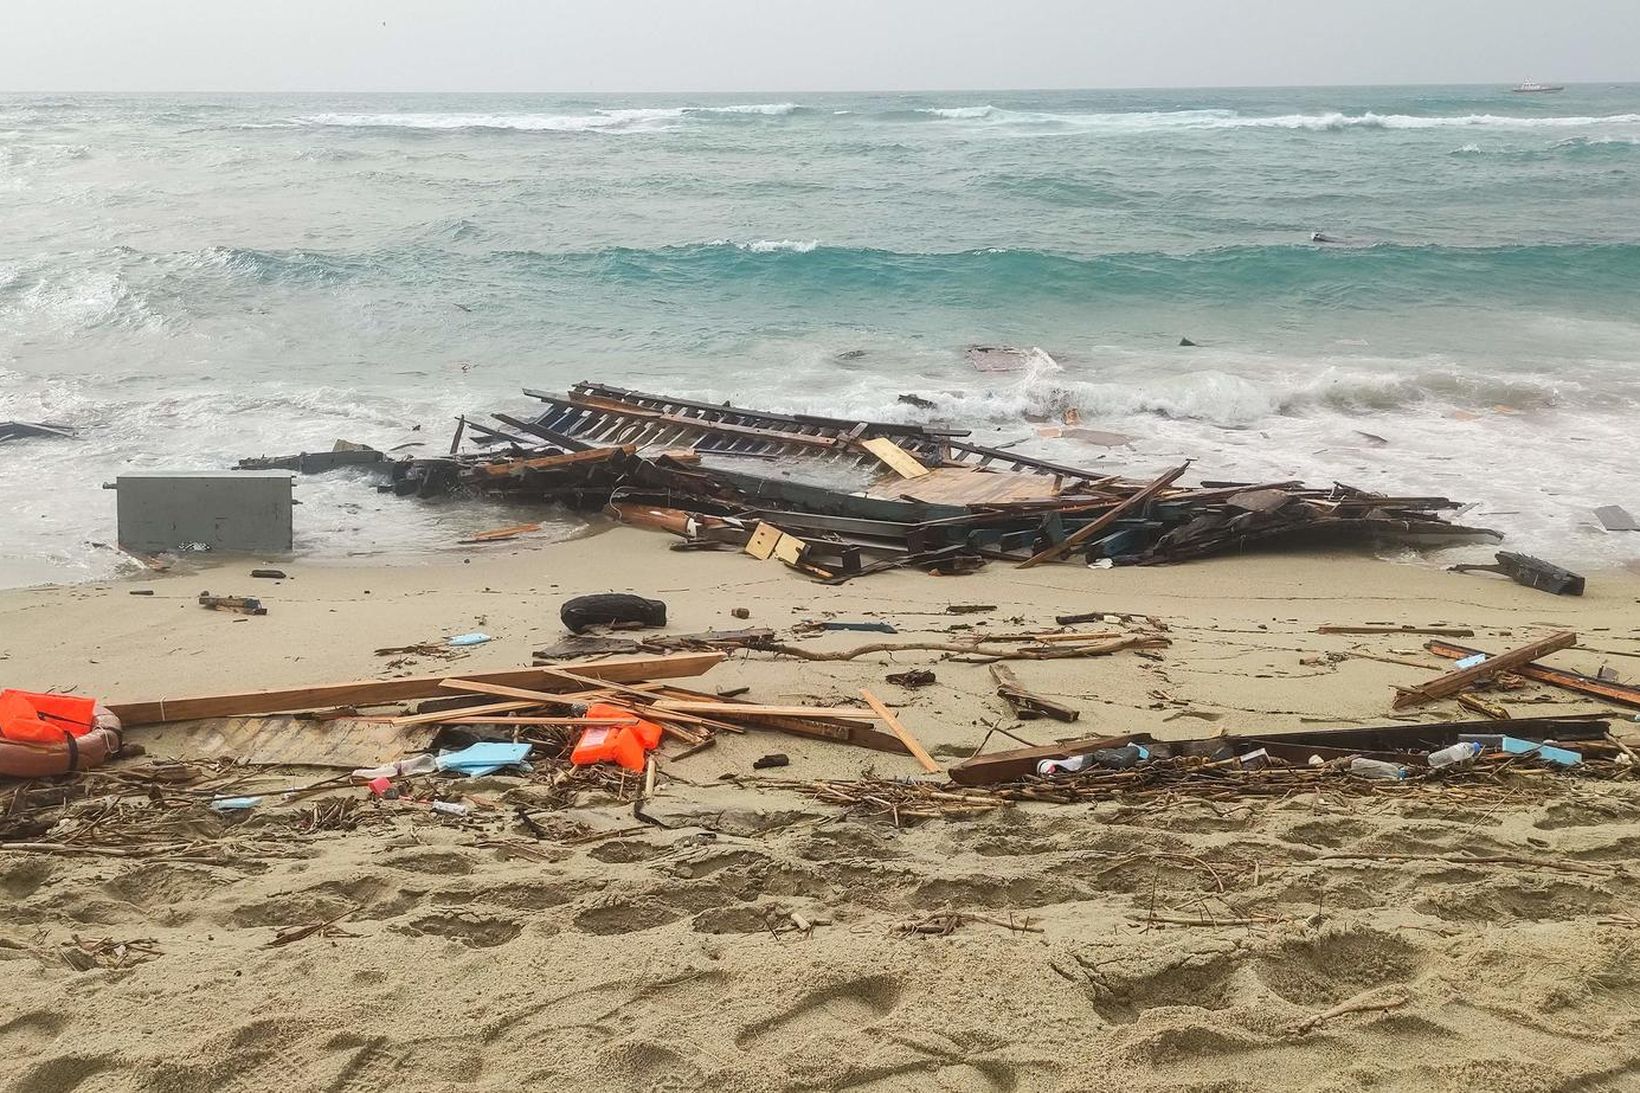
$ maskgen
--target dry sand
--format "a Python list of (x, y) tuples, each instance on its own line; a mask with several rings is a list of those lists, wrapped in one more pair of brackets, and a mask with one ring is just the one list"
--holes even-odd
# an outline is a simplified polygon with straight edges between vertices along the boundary
[[(300, 832), (315, 799), (265, 806), (228, 824), (208, 813), (112, 816), (106, 823), (177, 823), (228, 852), (225, 864), (31, 854), (1, 848), (0, 1088), (28, 1091), (793, 1089), (1616, 1090), (1640, 1088), (1640, 881), (1630, 848), (1640, 829), (1636, 784), (1554, 781), (1548, 798), (1501, 802), (1452, 794), (1399, 802), (1314, 795), (1278, 800), (1031, 806), (900, 830), (784, 792), (721, 783), (769, 751), (791, 755), (785, 778), (915, 775), (910, 758), (751, 732), (672, 765), (648, 811), (665, 826), (592, 842), (530, 841), (509, 813), (544, 796), (527, 778), (483, 778), (472, 794), (508, 806), (467, 821), (365, 805), (353, 830)], [(569, 594), (625, 588), (668, 600), (674, 633), (832, 618), (889, 620), (901, 633), (826, 635), (813, 648), (952, 637), (951, 626), (1039, 630), (1057, 613), (1096, 610), (1156, 615), (1175, 642), (1159, 655), (1016, 664), (1021, 680), (1084, 711), (1077, 726), (1008, 719), (983, 669), (921, 653), (817, 664), (735, 657), (700, 680), (705, 689), (747, 685), (761, 701), (855, 700), (862, 684), (882, 695), (942, 762), (966, 757), (995, 724), (1034, 740), (1133, 729), (1165, 736), (1386, 721), (1391, 690), (1444, 668), (1411, 637), (1320, 637), (1320, 623), (1473, 626), (1473, 645), (1494, 650), (1567, 626), (1587, 646), (1551, 658), (1572, 668), (1640, 673), (1640, 577), (1602, 573), (1583, 600), (1559, 599), (1496, 580), (1345, 556), (1267, 555), (1148, 570), (990, 569), (967, 579), (889, 573), (832, 589), (746, 556), (668, 553), (665, 537), (624, 529), (542, 551), (501, 544), (429, 566), (331, 568), (284, 562), (290, 581), (250, 581), (247, 564), (109, 584), (0, 593), (0, 683), (73, 689), (119, 700), (519, 664), (562, 636), (556, 607)], [(158, 956), (128, 967), (73, 970), (59, 955), (70, 937), (155, 940)], [(480, 628), (496, 638), (460, 660), (387, 664), (372, 651)], [(635, 826), (630, 807), (592, 799), (545, 822), (612, 832)], [(1502, 698), (1519, 717), (1600, 708), (1577, 697), (1535, 688)], [(254, 619), (200, 610), (193, 597), (203, 590), (263, 596), (271, 614)], [(945, 937), (905, 937), (895, 928), (947, 909), (986, 915)], [(267, 948), (277, 928), (320, 922), (349, 910), (347, 933)], [(911, 693), (882, 681), (885, 673), (922, 664), (937, 671), (938, 685)], [(1340, 1005), (1367, 1007), (1298, 1031), (1304, 1019)], [(978, 603), (996, 611), (948, 616), (946, 605)], [(324, 776), (284, 770), (281, 786)], [(1460, 717), (1450, 702), (1422, 716)]]

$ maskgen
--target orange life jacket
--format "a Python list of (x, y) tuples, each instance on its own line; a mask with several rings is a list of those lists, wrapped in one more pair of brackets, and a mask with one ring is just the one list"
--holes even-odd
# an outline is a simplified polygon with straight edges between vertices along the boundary
[(95, 720), (95, 699), (72, 695), (41, 694), (8, 689), (0, 691), (0, 738), (22, 742), (48, 744), (62, 743), (66, 736), (80, 737), (90, 731)]

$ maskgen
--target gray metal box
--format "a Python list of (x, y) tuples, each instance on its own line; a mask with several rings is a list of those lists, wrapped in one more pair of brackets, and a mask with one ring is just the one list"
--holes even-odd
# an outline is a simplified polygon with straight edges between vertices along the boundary
[(293, 547), (293, 477), (288, 471), (225, 473), (214, 472), (119, 475), (115, 485), (117, 492), (118, 539), (122, 548), (143, 552), (174, 550), (191, 543), (201, 543), (213, 550), (252, 553), (288, 553)]

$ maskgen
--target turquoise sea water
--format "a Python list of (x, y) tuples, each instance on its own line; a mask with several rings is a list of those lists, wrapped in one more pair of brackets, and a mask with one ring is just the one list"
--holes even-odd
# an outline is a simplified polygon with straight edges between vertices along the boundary
[[(104, 574), (112, 565), (112, 497), (97, 488), (124, 468), (213, 467), (246, 454), (327, 447), (334, 438), (443, 447), (454, 414), (528, 408), (521, 386), (560, 387), (583, 377), (769, 407), (966, 423), (990, 440), (1141, 473), (1188, 454), (1207, 478), (1285, 476), (1462, 496), (1524, 548), (1600, 564), (1640, 549), (1588, 529), (1591, 505), (1616, 502), (1640, 512), (1640, 86), (1600, 86), (1525, 96), (1501, 87), (768, 96), (0, 97), (0, 417), (64, 419), (83, 428), (81, 441), (0, 445), (0, 571), (28, 580)], [(300, 545), (333, 556), (444, 543), (467, 515), (378, 498), (354, 480), (303, 481)], [(1039, 436), (1033, 421), (1073, 407), (1084, 423), (1137, 437), (1116, 450)], [(963, 359), (970, 342), (1041, 348), (1026, 372), (982, 375)], [(932, 412), (896, 401), (906, 391), (937, 402)]]

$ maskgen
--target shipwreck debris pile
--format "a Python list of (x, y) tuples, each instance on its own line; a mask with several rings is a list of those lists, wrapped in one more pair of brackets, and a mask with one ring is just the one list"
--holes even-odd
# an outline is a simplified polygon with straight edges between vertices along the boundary
[[(624, 522), (665, 529), (681, 538), (680, 549), (740, 549), (760, 559), (774, 558), (823, 580), (839, 580), (908, 565), (941, 574), (966, 572), (990, 559), (1029, 567), (1056, 560), (1120, 566), (1171, 563), (1268, 544), (1298, 542), (1439, 544), (1499, 537), (1489, 530), (1457, 525), (1440, 515), (1460, 505), (1442, 496), (1382, 496), (1340, 484), (1313, 489), (1295, 481), (1179, 483), (1189, 463), (1143, 478), (1057, 463), (1014, 451), (969, 443), (967, 430), (755, 411), (583, 382), (561, 396), (526, 389), (544, 407), (532, 419), (496, 412), (497, 428), (462, 418), (447, 456), (389, 461), (346, 452), (346, 466), (379, 466), (391, 479), (384, 489), (421, 498), (459, 491), (604, 511)], [(285, 466), (315, 470), (334, 460), (295, 456), (244, 461), (242, 467)]]

